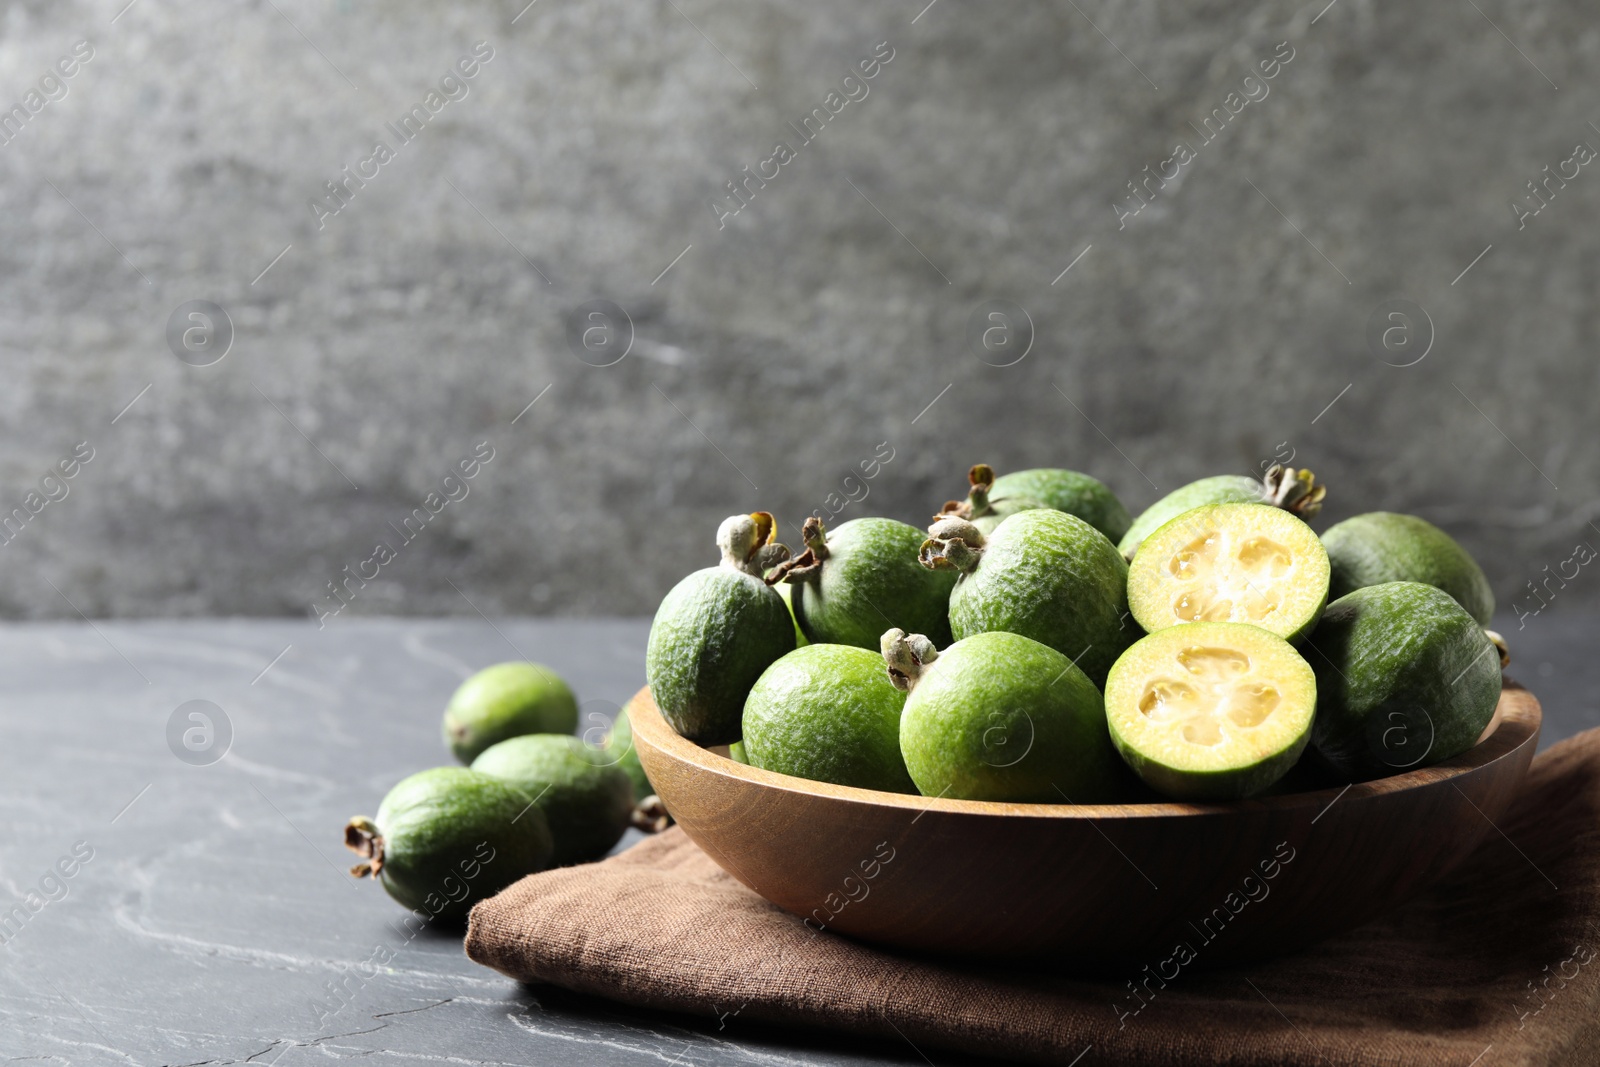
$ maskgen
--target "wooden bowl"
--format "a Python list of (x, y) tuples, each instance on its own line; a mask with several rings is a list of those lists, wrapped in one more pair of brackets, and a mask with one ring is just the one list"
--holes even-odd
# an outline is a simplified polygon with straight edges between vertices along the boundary
[(1224, 804), (1162, 802), (1115, 805), (1020, 804), (925, 798), (827, 784), (755, 769), (698, 746), (675, 734), (645, 689), (628, 706), (638, 755), (665, 805), (690, 837), (740, 882), (811, 925), (899, 949), (995, 960), (1036, 960), (1066, 966), (1142, 963), (1167, 958), (1183, 940), (1204, 964), (1255, 959), (1292, 950), (1363, 922), (1427, 887), (1467, 856), (1505, 812), (1528, 771), (1542, 722), (1540, 704), (1529, 692), (1508, 680), (1489, 735), (1470, 751), (1444, 763), (1366, 782)]

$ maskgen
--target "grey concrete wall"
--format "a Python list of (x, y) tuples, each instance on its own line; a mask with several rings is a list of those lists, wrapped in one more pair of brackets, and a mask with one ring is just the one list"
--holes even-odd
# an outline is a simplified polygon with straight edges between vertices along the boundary
[[(1329, 519), (1376, 508), (1412, 510), (1451, 528), (1484, 562), (1505, 605), (1595, 531), (1599, 172), (1574, 146), (1599, 145), (1594, 12), (1576, 0), (1422, 4), (935, 3), (506, 2), (9, 2), (0, 16), (0, 102), (23, 107), (0, 151), (0, 506), (38, 510), (0, 549), (0, 615), (307, 614), (343, 569), (378, 559), (348, 613), (648, 613), (678, 575), (712, 561), (711, 532), (726, 513), (768, 508), (790, 534), (862, 461), (893, 453), (840, 518), (878, 512), (917, 522), (960, 488), (968, 464), (1076, 466), (1108, 481), (1133, 509), (1201, 474), (1250, 470), (1289, 450), (1331, 485)], [(994, 299), (1025, 309), (1033, 336), (989, 352), (968, 338), (973, 312)], [(574, 313), (601, 299), (626, 311), (589, 336), (589, 350), (568, 337)], [(724, 185), (748, 168), (773, 175), (735, 215)], [(396, 528), (435, 491), (438, 514), (408, 543)], [(1572, 602), (1600, 600), (1600, 579), (1583, 572), (1558, 593)], [(187, 319), (190, 301), (215, 303), (231, 323), (231, 347), (219, 319)], [(1526, 182), (1566, 172), (1536, 215)], [(390, 129), (415, 104), (428, 122), (407, 142)], [(75, 477), (44, 484), (58, 500), (27, 496), (63, 460)], [(472, 79), (440, 80), (481, 41)], [(444, 479), (479, 450), (471, 481)], [(811, 141), (791, 126), (820, 107)], [(843, 80), (877, 52), (873, 78)]]

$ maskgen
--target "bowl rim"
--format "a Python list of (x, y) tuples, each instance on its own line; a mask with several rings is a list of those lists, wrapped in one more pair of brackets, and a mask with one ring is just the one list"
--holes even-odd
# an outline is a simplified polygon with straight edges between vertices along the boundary
[(1289, 793), (1236, 801), (1203, 803), (1172, 801), (1088, 804), (979, 801), (894, 793), (810, 780), (752, 767), (702, 747), (677, 734), (666, 722), (646, 685), (626, 705), (636, 744), (640, 740), (669, 760), (694, 766), (698, 770), (765, 788), (858, 804), (960, 814), (1058, 819), (1090, 819), (1163, 818), (1237, 813), (1241, 811), (1288, 811), (1317, 805), (1325, 810), (1342, 798), (1355, 800), (1388, 795), (1442, 783), (1486, 766), (1538, 741), (1543, 713), (1537, 697), (1511, 678), (1504, 678), (1501, 695), (1486, 735), (1471, 750), (1441, 763), (1381, 778), (1307, 792)]

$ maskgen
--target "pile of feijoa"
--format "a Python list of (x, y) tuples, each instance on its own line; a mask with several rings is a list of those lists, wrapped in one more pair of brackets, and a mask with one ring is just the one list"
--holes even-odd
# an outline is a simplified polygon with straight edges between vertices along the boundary
[(1504, 642), (1486, 629), (1494, 600), (1480, 566), (1448, 534), (1418, 517), (1379, 512), (1352, 517), (1319, 535), (1310, 528), (1326, 493), (1309, 471), (1275, 465), (1262, 480), (1230, 475), (1202, 479), (1170, 493), (1134, 518), (1102, 482), (1073, 470), (1037, 469), (1003, 475), (981, 463), (969, 470), (967, 499), (945, 504), (926, 531), (890, 518), (863, 517), (828, 528), (817, 516), (805, 520), (798, 555), (777, 541), (776, 521), (766, 512), (730, 517), (717, 530), (720, 563), (684, 577), (662, 600), (650, 633), (646, 670), (656, 705), (679, 734), (704, 746), (729, 745), (732, 758), (765, 770), (839, 785), (948, 798), (1039, 803), (1243, 799), (1274, 789), (1298, 763), (1301, 781), (1333, 782), (1381, 776), (1450, 759), (1477, 744), (1489, 726), (1500, 695)]
[(528, 874), (552, 867), (600, 859), (617, 843), (631, 822), (643, 826), (665, 819), (633, 748), (626, 708), (618, 714), (600, 746), (575, 736), (579, 707), (570, 687), (549, 668), (529, 662), (508, 662), (478, 671), (457, 688), (443, 716), (443, 742), (464, 766), (440, 767), (410, 775), (388, 792), (374, 817), (357, 816), (345, 828), (345, 845), (363, 857), (350, 873), (377, 879), (394, 899), (426, 919), (461, 920), (473, 904)]

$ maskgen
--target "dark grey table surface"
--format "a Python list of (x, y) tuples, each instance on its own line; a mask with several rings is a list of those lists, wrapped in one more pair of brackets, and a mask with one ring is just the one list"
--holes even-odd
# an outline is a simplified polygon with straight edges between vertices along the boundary
[[(575, 686), (588, 727), (606, 720), (642, 684), (645, 620), (345, 620), (321, 630), (302, 622), (218, 620), (0, 626), (0, 677), (6, 681), (0, 761), (0, 913), (24, 905), (0, 931), (0, 1059), (80, 1063), (156, 1064), (299, 1063), (363, 1056), (368, 1062), (494, 1064), (923, 1064), (914, 1048), (759, 1027), (738, 1021), (643, 1012), (552, 989), (522, 987), (464, 959), (458, 934), (430, 933), (409, 939), (397, 924), (404, 913), (375, 885), (350, 879), (340, 831), (349, 815), (372, 812), (388, 787), (409, 772), (446, 762), (437, 720), (451, 691), (472, 670), (508, 658), (532, 658), (554, 666)], [(1600, 615), (1548, 615), (1501, 622), (1515, 653), (1512, 673), (1539, 695), (1546, 709), (1543, 746), (1600, 723)], [(181, 705), (199, 699), (222, 709), (209, 749), (199, 734), (169, 744), (169, 722)], [(939, 1067), (963, 1061), (935, 1053)]]

